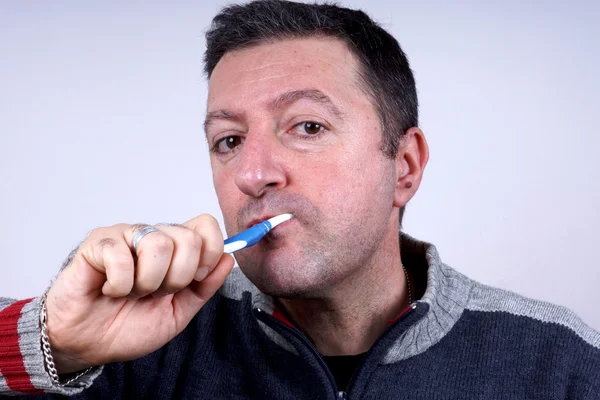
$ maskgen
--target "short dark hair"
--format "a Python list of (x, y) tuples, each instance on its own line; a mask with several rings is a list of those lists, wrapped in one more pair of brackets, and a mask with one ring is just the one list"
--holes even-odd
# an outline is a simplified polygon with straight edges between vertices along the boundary
[[(206, 36), (207, 47), (204, 58), (205, 70), (209, 78), (220, 59), (228, 52), (271, 41), (303, 37), (331, 37), (343, 40), (357, 58), (361, 69), (359, 75), (361, 86), (372, 100), (378, 112), (382, 128), (381, 149), (386, 156), (395, 158), (401, 138), (410, 127), (418, 126), (418, 102), (414, 77), (406, 56), (396, 39), (376, 23), (363, 11), (344, 8), (332, 3), (312, 4), (278, 0), (258, 0), (242, 5), (232, 5), (224, 8), (214, 18)], [(401, 222), (404, 208), (399, 212)]]

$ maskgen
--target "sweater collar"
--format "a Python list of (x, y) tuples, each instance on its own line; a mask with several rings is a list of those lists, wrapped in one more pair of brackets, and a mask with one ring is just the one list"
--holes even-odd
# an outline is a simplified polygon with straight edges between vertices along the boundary
[(473, 284), (471, 280), (442, 262), (436, 248), (433, 244), (417, 240), (406, 234), (402, 233), (400, 239), (401, 252), (403, 262), (411, 274), (417, 286), (424, 286), (424, 292), (421, 298), (417, 301), (417, 306), (421, 309), (425, 308), (426, 312), (421, 318), (393, 339), (384, 357), (383, 363), (394, 363), (418, 355), (437, 343), (449, 332), (461, 316), (466, 306), (471, 288)]
[[(416, 294), (422, 294), (415, 306), (425, 314), (409, 327), (399, 332), (393, 328), (385, 334), (392, 337), (385, 341), (389, 345), (383, 357), (383, 363), (394, 363), (418, 355), (437, 343), (449, 332), (460, 317), (466, 305), (472, 285), (472, 281), (442, 262), (438, 252), (433, 244), (418, 240), (405, 233), (400, 233), (400, 244), (402, 261), (409, 272), (414, 283)], [(250, 294), (252, 307), (273, 316), (288, 325), (292, 325), (276, 306), (274, 299), (259, 291), (246, 277), (237, 266), (220, 289), (221, 294), (228, 298), (242, 300), (244, 293)], [(278, 333), (260, 320), (259, 325), (271, 339), (282, 347), (295, 352), (291, 345)]]

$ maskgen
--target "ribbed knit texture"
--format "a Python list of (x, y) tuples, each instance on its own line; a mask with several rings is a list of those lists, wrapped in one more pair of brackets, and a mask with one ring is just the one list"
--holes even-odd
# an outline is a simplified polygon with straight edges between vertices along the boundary
[[(0, 381), (0, 394), (15, 391), (26, 393), (42, 393), (33, 386), (33, 385), (25, 367), (25, 362), (21, 348), (23, 347), (25, 355), (31, 351), (32, 344), (30, 340), (32, 335), (35, 331), (36, 327), (29, 322), (34, 320), (28, 312), (22, 313), (23, 309), (33, 299), (28, 299), (11, 303), (0, 311), (0, 373), (4, 382)], [(24, 328), (19, 333), (19, 320), (22, 319), (28, 322)], [(41, 342), (38, 342), (38, 347), (41, 347)]]
[(0, 395), (21, 393), (32, 394), (48, 392), (66, 395), (71, 395), (80, 392), (91, 385), (93, 381), (101, 372), (102, 368), (97, 368), (92, 371), (84, 378), (75, 382), (69, 387), (61, 387), (54, 384), (45, 369), (41, 343), (40, 310), (40, 298), (35, 298), (19, 301), (15, 301), (8, 299), (0, 299)]
[[(479, 399), (600, 400), (600, 336), (566, 308), (525, 298), (514, 293), (489, 287), (473, 281), (441, 262), (434, 246), (402, 235), (401, 254), (417, 285), (424, 288), (415, 308), (398, 319), (367, 353), (348, 386), (347, 399), (356, 399)], [(301, 332), (277, 319), (273, 299), (259, 292), (236, 267), (222, 289), (211, 299), (182, 333), (156, 352), (131, 362), (108, 364), (98, 377), (88, 376), (83, 382), (94, 384), (72, 398), (115, 399), (129, 398), (164, 399), (334, 399), (339, 390), (315, 349)], [(55, 393), (74, 393), (73, 388), (62, 389), (43, 384), (42, 374), (34, 368), (42, 350), (33, 351), (35, 341), (39, 347), (39, 330), (30, 330), (35, 324), (34, 303), (28, 303), (33, 307), (30, 313), (24, 306), (18, 323), (19, 347), (14, 346), (14, 325), (7, 323), (20, 305), (14, 305), (3, 310), (9, 318), (2, 319), (4, 336), (1, 342), (9, 356), (19, 349), (25, 353), (25, 370), (33, 372), (33, 386)], [(6, 383), (0, 380), (0, 393), (7, 390)]]

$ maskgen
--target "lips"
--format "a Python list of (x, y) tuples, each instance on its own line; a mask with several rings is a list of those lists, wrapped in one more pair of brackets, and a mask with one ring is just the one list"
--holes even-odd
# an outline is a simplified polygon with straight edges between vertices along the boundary
[(276, 215), (265, 215), (264, 217), (256, 218), (254, 218), (248, 222), (248, 223), (245, 227), (246, 229), (251, 227), (259, 223), (271, 218), (275, 216)]
[(281, 214), (289, 213), (289, 211), (284, 211), (280, 212), (271, 214), (265, 214), (258, 218), (254, 218), (249, 221), (246, 225), (245, 227), (246, 229), (251, 227), (257, 224)]

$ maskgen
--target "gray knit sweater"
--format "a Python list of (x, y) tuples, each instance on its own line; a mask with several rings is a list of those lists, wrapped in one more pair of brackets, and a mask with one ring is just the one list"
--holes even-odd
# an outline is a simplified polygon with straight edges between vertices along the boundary
[(580, 399), (600, 399), (600, 335), (565, 308), (480, 284), (442, 263), (434, 246), (403, 234), (401, 240), (402, 258), (416, 284), (420, 299), (391, 325), (365, 356), (346, 388), (339, 388), (323, 360), (306, 336), (278, 311), (273, 299), (259, 292), (236, 267), (218, 294), (213, 297), (183, 332), (162, 348), (149, 355), (130, 362), (109, 364), (98, 368), (69, 387), (54, 386), (45, 371), (40, 344), (39, 298), (16, 302), (0, 298), (0, 395), (36, 394), (50, 398), (60, 394), (83, 398), (90, 398), (323, 399)]

